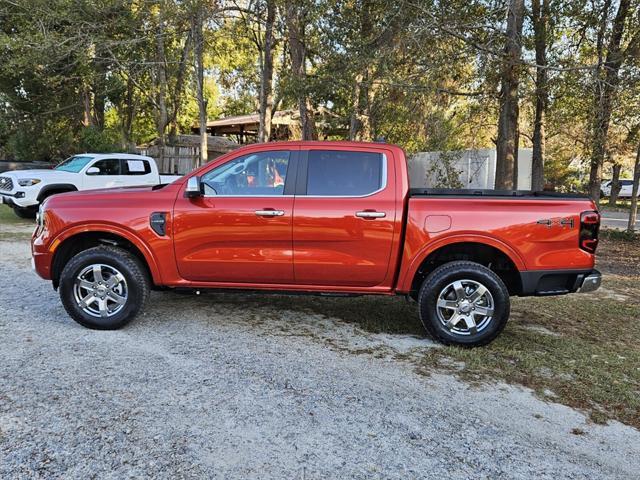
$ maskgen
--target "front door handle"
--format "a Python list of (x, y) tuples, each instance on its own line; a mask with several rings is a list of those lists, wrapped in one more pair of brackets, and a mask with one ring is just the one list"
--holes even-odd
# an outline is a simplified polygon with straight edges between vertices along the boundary
[(359, 211), (355, 213), (356, 217), (368, 219), (382, 218), (386, 217), (386, 213), (384, 212), (370, 211)]
[(258, 216), (266, 217), (270, 217), (283, 216), (285, 212), (282, 210), (266, 209), (264, 210), (256, 210), (255, 213)]

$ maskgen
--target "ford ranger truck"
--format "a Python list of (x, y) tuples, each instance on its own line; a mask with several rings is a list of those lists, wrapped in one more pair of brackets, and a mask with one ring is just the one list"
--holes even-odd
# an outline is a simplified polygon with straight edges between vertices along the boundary
[(80, 324), (93, 329), (118, 329), (134, 318), (148, 298), (150, 289), (206, 289), (253, 290), (338, 295), (404, 295), (416, 300), (420, 318), (430, 336), (443, 343), (474, 346), (490, 343), (504, 328), (510, 313), (510, 296), (553, 295), (592, 291), (600, 287), (601, 275), (594, 267), (600, 217), (593, 202), (586, 197), (529, 192), (410, 189), (405, 153), (394, 145), (347, 142), (290, 142), (249, 145), (220, 157), (169, 185), (66, 193), (51, 197), (41, 206), (32, 240), (33, 265), (40, 277), (52, 281), (68, 314)]
[(120, 153), (102, 154), (85, 153), (68, 158), (53, 169), (29, 170), (19, 170), (0, 173), (0, 204), (4, 203), (13, 209), (16, 215), (22, 218), (35, 218), (39, 204), (52, 195), (65, 192), (93, 189), (101, 189), (122, 186), (149, 186), (168, 183), (180, 177), (171, 175), (160, 175), (154, 160), (146, 156)]

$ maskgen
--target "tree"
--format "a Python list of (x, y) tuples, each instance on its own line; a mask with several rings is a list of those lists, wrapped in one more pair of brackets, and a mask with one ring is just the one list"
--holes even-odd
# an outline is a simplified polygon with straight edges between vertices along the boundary
[(606, 50), (606, 58), (604, 54), (604, 32), (608, 19), (608, 12), (611, 1), (606, 0), (602, 17), (597, 46), (598, 62), (595, 72), (594, 118), (591, 133), (591, 149), (589, 191), (590, 196), (598, 203), (600, 196), (600, 189), (602, 178), (602, 168), (606, 154), (607, 140), (612, 110), (619, 83), (619, 71), (625, 58), (625, 52), (622, 47), (622, 43), (626, 20), (629, 12), (630, 0), (620, 0), (616, 14), (612, 24), (610, 37)]
[(532, 157), (532, 190), (537, 191), (543, 190), (544, 186), (545, 125), (545, 119), (549, 95), (547, 73), (547, 32), (549, 25), (549, 0), (532, 0), (532, 15), (534, 36), (536, 67), (535, 86), (535, 109), (534, 128), (532, 142), (533, 146)]
[(518, 173), (517, 168), (519, 103), (518, 87), (519, 83), (522, 43), (521, 39), (525, 12), (524, 0), (510, 0), (507, 13), (506, 43), (505, 45), (501, 79), (500, 106), (498, 128), (495, 189), (510, 189), (517, 188), (517, 181)]
[(275, 45), (274, 26), (276, 18), (276, 9), (275, 0), (266, 0), (266, 16), (264, 40), (264, 46), (261, 57), (260, 87), (259, 110), (259, 121), (258, 142), (265, 142), (269, 141), (271, 134), (271, 123), (274, 105), (273, 94), (274, 47)]
[(302, 140), (313, 140), (317, 139), (317, 134), (311, 101), (309, 96), (307, 74), (306, 67), (307, 55), (305, 40), (305, 30), (306, 26), (305, 15), (304, 0), (292, 0), (287, 3), (285, 7), (285, 16), (288, 33), (289, 46), (294, 87), (296, 91), (297, 101), (300, 117), (300, 121), (302, 136)]
[(633, 233), (635, 229), (636, 220), (638, 212), (638, 195), (640, 191), (640, 144), (639, 142), (635, 160), (632, 193), (631, 202), (631, 206), (629, 214), (628, 227), (628, 232)]
[(207, 164), (208, 158), (207, 113), (207, 99), (205, 95), (204, 76), (204, 28), (206, 13), (206, 5), (198, 2), (195, 7), (192, 24), (194, 47), (196, 97), (198, 105), (199, 117), (200, 152), (199, 165)]

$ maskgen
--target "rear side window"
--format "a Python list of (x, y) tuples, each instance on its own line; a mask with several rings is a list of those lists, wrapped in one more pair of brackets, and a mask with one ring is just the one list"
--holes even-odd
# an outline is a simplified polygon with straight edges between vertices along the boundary
[(145, 175), (151, 173), (151, 168), (149, 163), (147, 160), (131, 159), (122, 159), (122, 171), (124, 175)]
[(377, 153), (341, 151), (321, 150), (310, 150), (308, 157), (307, 195), (326, 196), (364, 196), (376, 192), (385, 186), (386, 178), (386, 171), (383, 154)]
[(98, 161), (94, 163), (91, 167), (95, 167), (99, 169), (99, 172), (95, 173), (91, 173), (90, 175), (120, 175), (120, 159), (104, 159)]

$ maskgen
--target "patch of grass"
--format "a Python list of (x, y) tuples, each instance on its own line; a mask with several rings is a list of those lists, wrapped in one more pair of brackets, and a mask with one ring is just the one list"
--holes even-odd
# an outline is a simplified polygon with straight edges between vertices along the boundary
[(29, 241), (31, 237), (29, 233), (8, 232), (4, 232), (0, 230), (0, 241), (14, 242), (17, 241)]
[(23, 219), (19, 218), (8, 205), (4, 205), (0, 205), (0, 229), (2, 224), (27, 225), (33, 224), (33, 220)]
[(618, 199), (615, 206), (609, 206), (609, 198), (605, 198), (601, 199), (599, 207), (601, 210), (610, 211), (622, 212), (629, 211), (631, 206), (631, 199)]

